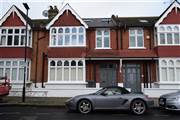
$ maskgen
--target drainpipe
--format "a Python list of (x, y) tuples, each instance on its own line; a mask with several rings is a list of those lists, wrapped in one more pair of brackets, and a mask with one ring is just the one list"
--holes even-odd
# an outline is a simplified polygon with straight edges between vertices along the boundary
[(44, 69), (45, 65), (45, 61), (47, 57), (47, 53), (46, 55), (43, 51), (42, 56), (42, 78), (41, 76), (42, 80), (41, 79), (42, 83), (42, 88), (46, 88), (44, 86), (44, 75), (45, 67)]

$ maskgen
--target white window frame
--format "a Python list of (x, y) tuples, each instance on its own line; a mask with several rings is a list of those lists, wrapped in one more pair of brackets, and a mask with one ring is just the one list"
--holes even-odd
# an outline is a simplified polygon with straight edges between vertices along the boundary
[[(71, 84), (76, 83), (81, 84), (81, 83), (83, 84), (87, 82), (85, 82), (86, 80), (86, 68), (85, 59), (79, 58), (49, 58), (48, 61), (48, 83), (61, 83), (59, 84), (70, 83), (70, 84), (73, 83)], [(55, 80), (50, 80), (50, 71), (51, 67), (50, 65), (51, 61), (55, 61), (56, 64), (55, 67), (52, 68), (55, 68)], [(62, 67), (61, 65), (62, 71), (62, 80), (57, 80), (57, 68), (59, 68), (59, 66), (57, 66), (57, 63), (58, 61), (62, 61)], [(78, 68), (83, 68), (83, 80), (78, 80)], [(64, 68), (68, 68), (69, 70), (69, 80), (64, 80)], [(71, 70), (72, 68), (76, 68), (76, 80), (71, 80)], [(74, 67), (70, 66), (72, 61), (76, 61), (76, 66)], [(64, 66), (64, 62), (67, 61), (69, 62), (69, 66), (68, 67)], [(83, 66), (81, 67), (78, 66), (78, 62), (81, 61), (83, 62)]]
[[(144, 37), (144, 29), (139, 27), (137, 28), (138, 27), (134, 28), (129, 28), (129, 48), (127, 49), (146, 49), (144, 45), (145, 40)], [(137, 34), (137, 30), (142, 30), (142, 36), (141, 36), (143, 39), (143, 43), (141, 44), (143, 44), (141, 48), (140, 46), (139, 48), (138, 43), (137, 37), (140, 35)], [(130, 31), (133, 30), (134, 30), (135, 34), (134, 36), (135, 38), (135, 47), (131, 47), (130, 44), (130, 38), (131, 36)]]
[[(3, 70), (3, 74), (5, 77), (6, 72), (5, 74), (5, 69), (8, 68), (10, 68), (10, 76), (7, 78), (9, 79), (11, 83), (23, 83), (23, 82), (24, 78), (23, 79), (23, 80), (19, 80), (18, 77), (19, 79), (19, 70), (21, 67), (24, 71), (24, 65), (28, 65), (26, 64), (25, 64), (21, 66), (20, 65), (20, 61), (24, 62), (24, 58), (12, 58), (14, 59), (10, 58), (12, 59), (6, 58), (2, 58), (4, 59), (0, 59), (0, 61), (3, 61), (4, 63)], [(26, 74), (26, 82), (30, 82), (31, 68), (31, 60), (29, 59), (28, 58), (26, 63), (29, 63), (29, 66), (26, 67), (26, 73), (27, 71), (28, 69), (29, 71), (27, 76)], [(16, 80), (12, 80), (11, 77), (12, 79), (12, 70), (13, 68), (17, 68), (17, 73)], [(10, 61), (11, 66), (7, 66), (5, 65), (6, 61)], [(17, 61), (17, 64), (19, 65), (15, 66), (12, 65), (13, 61)], [(0, 66), (1, 69), (3, 67), (1, 66)], [(0, 76), (0, 77), (4, 77), (3, 76)], [(24, 76), (24, 72), (23, 75)]]
[[(180, 62), (180, 58), (159, 58), (159, 71), (160, 83), (172, 83), (172, 84), (176, 83), (180, 83), (180, 79), (179, 81), (178, 79), (177, 76), (178, 78), (177, 73), (177, 69), (180, 69), (180, 66), (176, 65), (176, 63), (179, 59)], [(174, 78), (175, 76), (174, 80), (175, 79), (174, 81), (170, 81), (169, 68), (173, 68), (174, 70), (174, 76), (175, 74)], [(162, 75), (162, 68), (165, 68), (167, 71), (167, 81), (162, 80), (163, 76)], [(167, 65), (165, 66), (164, 67), (161, 63), (163, 62), (161, 61), (166, 61)], [(173, 61), (174, 65), (172, 66), (169, 65), (169, 61)]]
[[(167, 24), (165, 25), (158, 25), (157, 28), (158, 46), (180, 46), (180, 25), (172, 24)], [(172, 34), (172, 44), (168, 44), (167, 41), (167, 35), (168, 33)], [(160, 41), (160, 34), (163, 33), (165, 36), (165, 44), (161, 44)], [(174, 38), (175, 34), (174, 36), (175, 33), (179, 33), (179, 44), (175, 44), (175, 36)], [(179, 29), (179, 31), (178, 32), (174, 31), (174, 27), (176, 27), (176, 25)], [(172, 31), (168, 31), (167, 28), (170, 27), (172, 28)], [(162, 30), (159, 28), (164, 27), (165, 30), (164, 31), (160, 31)]]
[[(84, 26), (63, 26), (59, 27), (51, 27), (50, 30), (49, 35), (50, 33), (49, 46), (52, 47), (85, 47), (86, 45), (86, 28), (85, 30)], [(78, 44), (78, 43), (75, 45), (72, 44), (72, 35), (76, 35), (77, 38), (76, 38), (78, 42), (79, 41), (79, 35), (83, 35), (84, 39), (83, 38), (84, 43), (82, 44)], [(60, 33), (58, 33), (58, 31), (61, 27), (63, 29), (63, 33), (60, 34), (62, 34), (63, 38), (63, 43), (62, 45), (58, 45), (58, 36)], [(69, 35), (70, 37), (70, 43), (69, 45), (65, 45), (65, 35)], [(56, 36), (56, 42), (54, 46), (52, 43), (52, 35), (57, 35)], [(65, 29), (68, 28), (70, 29), (70, 33), (65, 33)], [(72, 28), (76, 28), (77, 32), (76, 30), (76, 34), (74, 33), (72, 33)], [(84, 33), (83, 31), (83, 33), (79, 33), (79, 28), (83, 28)], [(52, 32), (53, 29), (56, 29), (56, 33), (54, 34)]]
[[(106, 28), (99, 28), (97, 29), (96, 30), (96, 48), (94, 49), (111, 49), (111, 43), (110, 45), (111, 41), (111, 33), (110, 29)], [(105, 47), (104, 42), (104, 38), (106, 37), (104, 36), (109, 37), (109, 43), (109, 47)], [(98, 47), (97, 44), (97, 38), (100, 37), (101, 37), (102, 41), (102, 42), (101, 46), (103, 47)], [(109, 36), (107, 35), (104, 35), (104, 31), (107, 30), (109, 32)], [(98, 31), (102, 31), (101, 32), (102, 35), (98, 35), (97, 33)]]
[[(0, 39), (1, 41), (1, 36), (6, 36), (6, 40), (4, 41), (6, 41), (5, 45), (0, 45), (0, 47), (25, 47), (25, 40), (23, 45), (20, 44), (21, 40), (21, 37), (24, 36), (26, 37), (26, 31), (26, 27), (24, 26), (20, 26), (22, 27), (0, 27)], [(32, 34), (33, 34), (31, 29), (28, 29), (27, 36), (27, 47), (31, 47), (32, 49)], [(8, 35), (11, 35), (12, 37), (12, 45), (7, 45)], [(18, 45), (14, 45), (14, 40), (15, 36), (19, 36), (19, 41)], [(6, 34), (2, 34), (1, 31), (4, 29), (6, 29)], [(11, 29), (13, 30), (13, 33), (11, 34), (8, 33), (8, 30)], [(15, 29), (19, 29), (19, 34), (15, 33)], [(25, 31), (24, 33), (21, 33), (21, 30), (24, 29)], [(31, 31), (31, 34), (28, 33)]]

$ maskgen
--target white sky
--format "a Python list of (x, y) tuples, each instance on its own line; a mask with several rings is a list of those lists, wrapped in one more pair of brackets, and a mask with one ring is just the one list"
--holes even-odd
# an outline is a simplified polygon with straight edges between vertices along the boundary
[(8, 11), (13, 4), (17, 6), (19, 8), (26, 13), (24, 8), (22, 4), (22, 2), (27, 2), (30, 8), (29, 13), (30, 18), (35, 19), (39, 19), (44, 18), (42, 15), (43, 10), (47, 10), (50, 5), (56, 5), (59, 9), (68, 2), (74, 10), (83, 18), (88, 18), (107, 17), (111, 17), (112, 13), (113, 14), (117, 15), (121, 17), (129, 16), (127, 17), (147, 16), (158, 16), (170, 5), (173, 0), (0, 0), (0, 20), (4, 14)]

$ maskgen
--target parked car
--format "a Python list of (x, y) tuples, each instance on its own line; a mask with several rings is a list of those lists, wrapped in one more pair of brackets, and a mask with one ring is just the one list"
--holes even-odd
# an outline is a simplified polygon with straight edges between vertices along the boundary
[(3, 96), (7, 96), (8, 95), (11, 88), (9, 80), (8, 81), (6, 77), (0, 77), (0, 100)]
[(159, 101), (159, 106), (164, 109), (169, 110), (173, 110), (180, 111), (180, 91), (178, 91), (176, 92), (167, 94), (160, 96)]
[(129, 110), (133, 112), (135, 114), (140, 115), (145, 113), (149, 107), (151, 107), (154, 103), (148, 96), (141, 93), (132, 93), (130, 92), (126, 89), (122, 87), (105, 87), (96, 92), (91, 94), (83, 95), (76, 96), (67, 100), (65, 103), (68, 109), (78, 111), (83, 114), (86, 114), (94, 110), (107, 109), (120, 110), (118, 109), (125, 110)]

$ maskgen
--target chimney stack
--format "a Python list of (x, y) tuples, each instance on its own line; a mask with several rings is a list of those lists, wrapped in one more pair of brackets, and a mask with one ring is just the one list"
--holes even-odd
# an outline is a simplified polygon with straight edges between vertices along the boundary
[(59, 12), (59, 9), (58, 11), (57, 6), (54, 6), (54, 9), (53, 6), (50, 6), (48, 12), (48, 17), (49, 19), (53, 19)]

